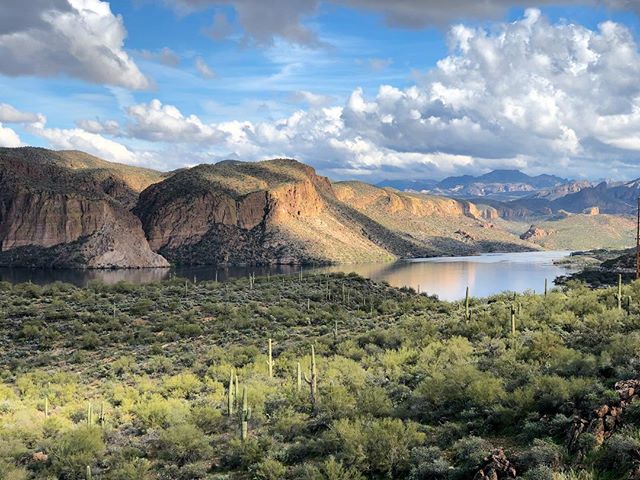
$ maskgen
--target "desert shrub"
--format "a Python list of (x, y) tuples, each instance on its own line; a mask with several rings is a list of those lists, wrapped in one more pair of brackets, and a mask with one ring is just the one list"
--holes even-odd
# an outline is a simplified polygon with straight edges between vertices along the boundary
[(206, 458), (211, 455), (212, 449), (209, 443), (209, 437), (204, 434), (199, 428), (194, 425), (188, 423), (175, 426), (161, 432), (158, 442), (158, 453), (159, 457), (166, 461), (174, 462), (181, 466), (191, 462)]
[(83, 426), (63, 433), (51, 444), (49, 451), (51, 464), (50, 469), (51, 473), (65, 479), (74, 480), (80, 480), (85, 478), (86, 467), (95, 464), (105, 453), (106, 447), (101, 429), (94, 427)]

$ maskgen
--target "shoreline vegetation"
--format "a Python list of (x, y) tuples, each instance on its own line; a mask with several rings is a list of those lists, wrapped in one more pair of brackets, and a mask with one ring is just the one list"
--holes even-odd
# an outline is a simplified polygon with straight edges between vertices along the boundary
[(412, 479), (461, 480), (466, 479), (605, 480), (638, 478), (640, 464), (640, 282), (593, 290), (574, 280), (538, 295), (509, 293), (451, 302), (347, 274), (302, 275), (247, 277), (224, 282), (193, 282), (179, 278), (145, 285), (92, 283), (83, 289), (59, 282), (44, 286), (0, 282), (0, 470), (7, 479), (190, 479)]
[(577, 270), (576, 272), (556, 278), (556, 283), (560, 285), (572, 280), (583, 282), (592, 287), (605, 287), (617, 284), (620, 275), (626, 283), (636, 279), (636, 248), (620, 250), (600, 249), (594, 250), (573, 252), (570, 256), (554, 261), (558, 265)]

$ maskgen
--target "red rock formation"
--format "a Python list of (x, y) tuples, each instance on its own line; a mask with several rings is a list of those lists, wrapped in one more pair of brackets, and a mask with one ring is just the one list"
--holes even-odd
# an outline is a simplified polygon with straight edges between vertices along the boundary
[(13, 265), (102, 268), (130, 267), (167, 267), (168, 262), (149, 248), (139, 220), (126, 208), (125, 202), (138, 195), (116, 176), (105, 176), (105, 172), (70, 170), (58, 160), (57, 153), (39, 149), (1, 149), (0, 157), (0, 264)]

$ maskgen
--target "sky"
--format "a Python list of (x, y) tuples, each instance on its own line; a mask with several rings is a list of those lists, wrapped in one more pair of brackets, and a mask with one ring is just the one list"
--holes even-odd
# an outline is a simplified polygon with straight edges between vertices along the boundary
[(483, 0), (333, 0), (29, 0), (1, 0), (0, 5), (0, 146), (14, 147), (28, 145), (85, 151), (110, 161), (165, 170), (229, 159), (252, 161), (279, 157), (296, 158), (334, 179), (358, 179), (374, 183), (383, 179), (442, 178), (451, 175), (484, 173), (497, 168), (515, 168), (530, 174), (550, 173), (573, 178), (629, 180), (640, 176), (640, 0)]

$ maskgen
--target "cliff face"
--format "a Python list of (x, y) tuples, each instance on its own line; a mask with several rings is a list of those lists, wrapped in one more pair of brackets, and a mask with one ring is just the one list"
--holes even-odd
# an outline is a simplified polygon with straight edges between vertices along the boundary
[(103, 169), (70, 169), (64, 162), (64, 153), (47, 151), (42, 149), (0, 149), (0, 265), (50, 267), (99, 268), (166, 267), (168, 262), (149, 248), (139, 220), (128, 209), (138, 196), (117, 173), (111, 174)]
[(325, 178), (317, 175), (312, 168), (291, 160), (274, 160), (256, 163), (224, 162), (214, 165), (202, 165), (177, 174), (161, 183), (150, 187), (143, 192), (134, 211), (140, 218), (151, 247), (173, 261), (184, 263), (292, 263), (335, 260), (335, 256), (325, 255), (329, 241), (344, 230), (344, 225), (338, 225), (325, 199), (335, 198), (330, 182)]

